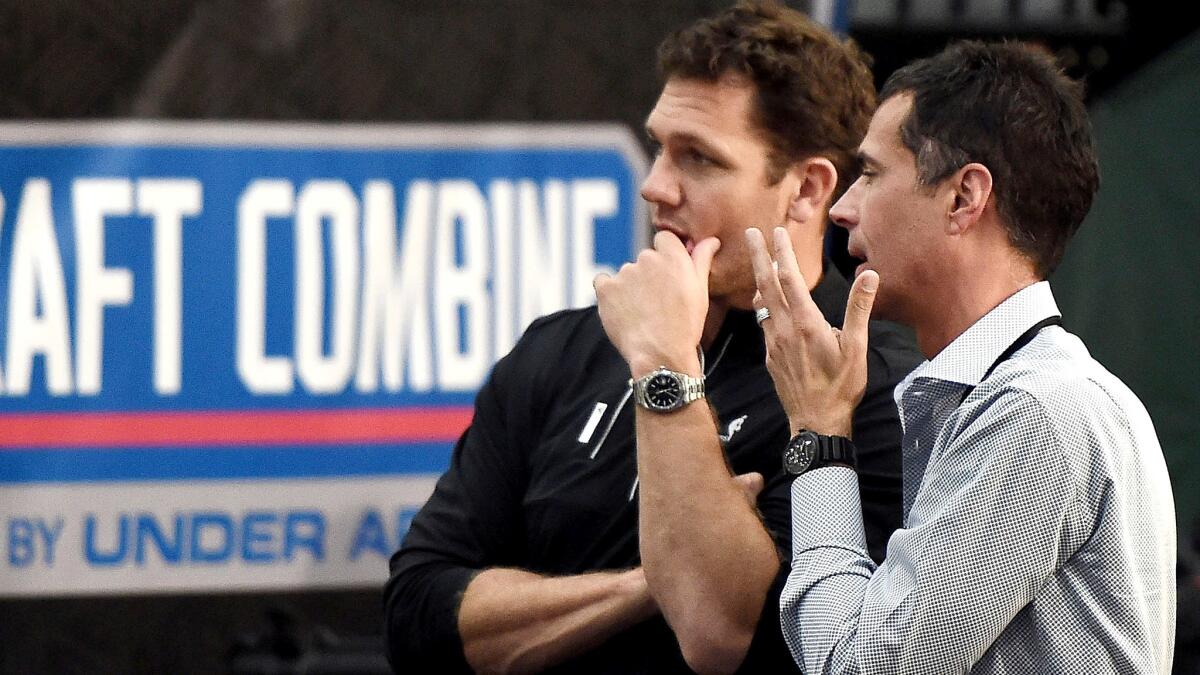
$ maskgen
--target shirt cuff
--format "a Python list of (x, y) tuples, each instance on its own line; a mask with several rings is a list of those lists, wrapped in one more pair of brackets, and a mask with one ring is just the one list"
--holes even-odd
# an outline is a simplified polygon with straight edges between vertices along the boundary
[(860, 551), (866, 556), (867, 549), (857, 472), (847, 467), (829, 466), (807, 472), (795, 478), (791, 486), (792, 540), (793, 560), (806, 551), (819, 547), (834, 546)]

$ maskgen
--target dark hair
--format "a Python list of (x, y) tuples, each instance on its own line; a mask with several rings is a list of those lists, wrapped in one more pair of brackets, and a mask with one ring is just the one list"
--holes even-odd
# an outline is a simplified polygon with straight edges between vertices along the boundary
[(880, 94), (881, 101), (906, 92), (913, 96), (913, 107), (901, 127), (901, 142), (915, 154), (920, 183), (934, 186), (970, 161), (985, 165), (993, 175), (993, 192), (1011, 244), (1034, 262), (1037, 273), (1045, 279), (1061, 262), (1067, 243), (1088, 212), (1099, 185), (1099, 171), (1081, 84), (1067, 77), (1047, 53), (1032, 46), (1015, 42), (988, 43), (965, 41), (955, 43), (935, 56), (913, 62), (897, 71), (887, 80)]
[(676, 77), (715, 81), (730, 71), (746, 76), (756, 86), (752, 121), (771, 149), (768, 180), (775, 184), (790, 166), (802, 159), (814, 156), (827, 156), (839, 172), (835, 200), (848, 186), (856, 174), (855, 152), (864, 135), (875, 106), (875, 90), (869, 59), (851, 40), (842, 41), (798, 11), (773, 2), (744, 1), (710, 18), (703, 19), (668, 36), (658, 48), (658, 70), (663, 81)]

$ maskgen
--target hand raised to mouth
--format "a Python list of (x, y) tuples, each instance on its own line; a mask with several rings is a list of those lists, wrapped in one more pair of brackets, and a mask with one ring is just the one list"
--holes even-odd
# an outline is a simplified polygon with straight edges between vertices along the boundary
[(774, 253), (773, 260), (761, 231), (752, 228), (745, 230), (758, 290), (754, 303), (756, 308), (766, 308), (770, 315), (761, 322), (767, 351), (767, 366), (794, 433), (804, 428), (821, 434), (851, 437), (853, 412), (865, 390), (867, 375), (866, 361), (869, 318), (878, 286), (879, 274), (868, 270), (857, 277), (851, 289), (842, 329), (835, 328), (828, 323), (812, 299), (796, 259), (787, 230), (778, 227), (773, 231)]
[(681, 230), (669, 225), (663, 224), (656, 224), (655, 227), (658, 232), (666, 232), (675, 235), (683, 244), (689, 256), (693, 254), (697, 241), (685, 233)]
[(690, 252), (675, 232), (663, 229), (655, 235), (653, 247), (642, 251), (635, 262), (624, 264), (614, 277), (600, 273), (594, 281), (600, 317), (607, 335), (629, 365), (633, 376), (638, 377), (661, 365), (692, 374), (699, 375), (699, 361), (696, 349), (700, 342), (709, 305), (708, 278), (712, 259), (721, 245), (718, 239), (710, 237), (697, 242)]

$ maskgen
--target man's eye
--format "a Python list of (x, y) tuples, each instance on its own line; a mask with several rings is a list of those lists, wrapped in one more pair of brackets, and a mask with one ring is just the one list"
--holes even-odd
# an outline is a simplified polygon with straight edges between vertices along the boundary
[(648, 144), (650, 152), (653, 157), (657, 157), (662, 154), (663, 150), (662, 144), (658, 142), (653, 140), (649, 140)]
[(693, 149), (687, 152), (687, 156), (689, 160), (697, 164), (704, 165), (710, 165), (715, 163), (710, 157), (699, 151)]

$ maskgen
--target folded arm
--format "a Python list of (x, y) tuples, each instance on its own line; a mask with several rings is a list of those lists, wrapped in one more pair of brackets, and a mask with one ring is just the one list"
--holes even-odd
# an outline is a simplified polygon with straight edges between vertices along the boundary
[(458, 625), (466, 661), (479, 673), (529, 673), (538, 672), (596, 647), (615, 634), (658, 613), (640, 569), (560, 577), (546, 577), (520, 569), (492, 568), (478, 573), (466, 589), (458, 615)]
[(732, 479), (721, 450), (712, 416), (703, 402), (697, 402), (668, 415), (641, 410), (637, 413), (638, 460), (639, 466), (640, 548), (648, 582), (691, 667), (699, 672), (732, 672), (741, 664), (754, 636), (767, 593), (781, 566), (773, 541), (740, 484)]
[(540, 361), (544, 349), (526, 347), (524, 342), (499, 364), (476, 398), (473, 423), (456, 445), (448, 471), (440, 478), (434, 492), (412, 522), (401, 549), (391, 559), (391, 576), (385, 591), (386, 644), (389, 661), (400, 672), (533, 672), (580, 655), (618, 632), (657, 614), (640, 569), (556, 577), (544, 576), (525, 569), (523, 497), (528, 483), (525, 440), (535, 436), (546, 403), (527, 394), (548, 388), (530, 385), (530, 361)]
[[(639, 486), (639, 545), (649, 589), (675, 634), (688, 665), (700, 672), (733, 672), (745, 659), (769, 589), (781, 566), (773, 540), (726, 464), (713, 418), (704, 401), (695, 401), (674, 412), (660, 413), (638, 408), (636, 419)], [(720, 243), (711, 237), (698, 243), (689, 255), (681, 241), (668, 231), (655, 236), (654, 247), (641, 252), (636, 263), (625, 265), (615, 277), (601, 275), (595, 280), (600, 317), (610, 339), (629, 365), (632, 377), (638, 378), (661, 366), (696, 377), (701, 374), (697, 351), (709, 310), (708, 271)]]

